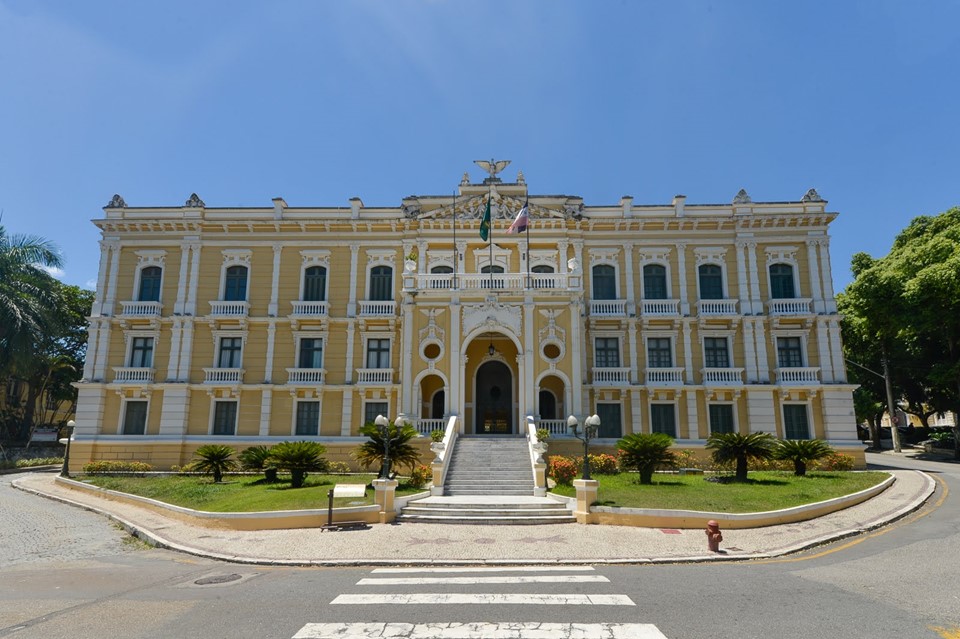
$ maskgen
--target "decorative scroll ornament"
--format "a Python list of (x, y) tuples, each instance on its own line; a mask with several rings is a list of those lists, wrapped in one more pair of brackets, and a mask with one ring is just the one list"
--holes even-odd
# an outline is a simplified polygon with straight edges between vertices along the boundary
[(733, 204), (745, 204), (752, 203), (752, 199), (746, 191), (745, 189), (740, 189), (733, 200)]
[[(492, 220), (513, 220), (517, 215), (526, 202), (525, 198), (503, 196), (495, 191), (492, 195), (491, 216)], [(486, 209), (487, 195), (483, 194), (456, 201), (456, 219), (466, 221), (482, 219)], [(539, 206), (533, 202), (528, 202), (529, 215), (534, 225), (538, 219), (564, 219), (565, 215), (560, 211)], [(419, 215), (419, 219), (423, 220), (428, 219), (437, 220), (454, 218), (452, 203)]]
[(408, 219), (414, 219), (418, 217), (421, 211), (419, 204), (409, 203), (404, 203), (401, 208), (404, 217)]
[(489, 329), (498, 328), (507, 328), (515, 335), (519, 335), (521, 331), (521, 308), (516, 305), (510, 305), (488, 301), (481, 304), (466, 304), (462, 306), (463, 312), (462, 328), (464, 334), (468, 334), (478, 327), (485, 326)]
[(105, 208), (124, 208), (127, 206), (123, 198), (118, 194), (114, 194), (112, 198), (108, 203)]
[(823, 198), (820, 196), (814, 188), (810, 188), (803, 197), (801, 201), (804, 202), (824, 202)]
[(198, 208), (205, 207), (205, 203), (200, 199), (196, 193), (192, 193), (188, 200), (187, 199), (185, 203), (185, 207), (192, 208)]

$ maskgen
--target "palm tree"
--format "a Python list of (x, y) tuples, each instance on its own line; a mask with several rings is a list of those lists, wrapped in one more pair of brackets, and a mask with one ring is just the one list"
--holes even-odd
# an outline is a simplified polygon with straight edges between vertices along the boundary
[(659, 467), (673, 465), (675, 461), (675, 454), (668, 449), (673, 445), (673, 440), (669, 435), (662, 433), (645, 434), (636, 433), (627, 435), (618, 441), (616, 445), (620, 452), (620, 466), (628, 469), (635, 468), (639, 473), (639, 480), (641, 484), (651, 484), (654, 471)]
[(291, 472), (291, 488), (302, 488), (308, 472), (324, 472), (327, 468), (327, 461), (321, 456), (327, 451), (323, 445), (316, 442), (306, 441), (285, 441), (273, 446), (270, 452), (270, 458), (277, 467)]
[(5, 371), (14, 357), (20, 344), (32, 341), (44, 333), (51, 320), (51, 310), (56, 308), (55, 279), (43, 268), (60, 268), (63, 263), (57, 247), (48, 241), (34, 236), (8, 235), (5, 228), (0, 224), (0, 371)]
[(226, 445), (210, 444), (202, 446), (195, 451), (194, 456), (200, 458), (192, 464), (194, 470), (207, 474), (212, 474), (214, 479), (214, 483), (220, 483), (224, 472), (235, 470), (237, 465), (236, 461), (230, 458), (237, 452), (232, 448)]
[(773, 454), (774, 459), (789, 460), (793, 462), (796, 476), (805, 476), (808, 462), (818, 460), (828, 456), (833, 453), (833, 449), (823, 440), (780, 440), (775, 447)]
[[(390, 424), (388, 429), (390, 460), (393, 467), (407, 467), (411, 470), (416, 466), (420, 459), (420, 451), (408, 441), (420, 435), (417, 431), (409, 422), (405, 422), (399, 429), (395, 424)], [(354, 451), (353, 455), (364, 468), (381, 464), (384, 456), (384, 439), (378, 427), (373, 423), (368, 423), (360, 429), (360, 433), (367, 436), (369, 440), (363, 443)]]
[(738, 433), (715, 433), (710, 436), (705, 448), (713, 450), (712, 456), (714, 461), (718, 463), (725, 463), (736, 460), (736, 468), (735, 477), (736, 481), (747, 481), (748, 459), (771, 459), (776, 440), (773, 436), (767, 433), (750, 433), (746, 435)]
[(248, 470), (255, 470), (264, 472), (266, 482), (277, 482), (277, 467), (272, 457), (272, 451), (271, 447), (261, 445), (246, 448), (238, 456), (239, 461), (242, 468)]

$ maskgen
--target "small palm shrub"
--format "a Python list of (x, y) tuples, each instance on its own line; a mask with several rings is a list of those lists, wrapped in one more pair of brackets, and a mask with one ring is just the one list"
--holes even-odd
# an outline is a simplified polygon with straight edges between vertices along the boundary
[(127, 460), (100, 460), (84, 464), (81, 471), (86, 474), (97, 475), (109, 475), (117, 473), (131, 473), (140, 474), (154, 470), (152, 466), (146, 462)]
[(303, 486), (308, 472), (325, 472), (327, 468), (327, 462), (322, 456), (327, 450), (321, 443), (309, 441), (285, 441), (274, 446), (271, 450), (271, 458), (278, 468), (291, 472), (291, 488), (299, 488)]
[(410, 472), (410, 476), (407, 484), (414, 488), (423, 488), (426, 484), (432, 480), (432, 469), (424, 464), (419, 464)]
[[(409, 441), (419, 436), (418, 431), (409, 423), (404, 423), (401, 428), (391, 423), (387, 430), (391, 464), (394, 469), (404, 467), (411, 470), (420, 462), (420, 451)], [(384, 457), (384, 438), (379, 429), (374, 423), (370, 422), (360, 429), (360, 433), (370, 438), (354, 451), (353, 455), (364, 469), (374, 465), (380, 466)], [(394, 477), (397, 473), (395, 469), (392, 474)]]
[(212, 474), (214, 483), (220, 483), (224, 473), (237, 469), (237, 462), (231, 458), (237, 452), (229, 446), (216, 444), (208, 444), (197, 449), (194, 454), (195, 458), (190, 465), (192, 470), (206, 474)]
[(713, 433), (707, 441), (706, 448), (712, 450), (712, 457), (715, 463), (721, 464), (735, 461), (736, 465), (735, 477), (736, 481), (747, 481), (748, 460), (754, 459), (761, 460), (772, 458), (776, 439), (768, 433), (750, 433), (745, 435), (740, 433)]
[(810, 468), (825, 471), (848, 471), (853, 470), (855, 463), (855, 459), (850, 455), (834, 452), (821, 459), (813, 462), (809, 466)]
[(563, 456), (550, 456), (548, 463), (548, 475), (559, 485), (570, 485), (578, 473), (578, 467), (574, 460)]
[(247, 470), (255, 470), (264, 472), (265, 477), (265, 481), (273, 483), (277, 481), (277, 474), (278, 470), (271, 456), (271, 448), (263, 445), (249, 447), (240, 453), (238, 457), (241, 467)]
[(774, 449), (773, 454), (774, 458), (792, 462), (794, 467), (794, 475), (799, 476), (805, 476), (808, 462), (823, 459), (835, 451), (824, 441), (816, 439), (809, 440), (780, 440)]
[(625, 469), (634, 469), (638, 471), (640, 484), (651, 484), (653, 474), (658, 467), (675, 466), (675, 456), (669, 449), (673, 443), (673, 438), (663, 433), (632, 433), (619, 440), (616, 445), (620, 452), (620, 466)]

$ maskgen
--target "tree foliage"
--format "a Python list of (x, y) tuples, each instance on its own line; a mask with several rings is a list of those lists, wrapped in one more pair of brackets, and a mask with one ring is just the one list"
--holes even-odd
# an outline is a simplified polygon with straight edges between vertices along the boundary
[(323, 455), (327, 450), (321, 443), (309, 441), (285, 441), (273, 446), (270, 450), (269, 460), (280, 469), (285, 470), (291, 473), (291, 488), (301, 488), (309, 472), (326, 472), (328, 465)]
[(705, 447), (712, 451), (712, 459), (719, 464), (736, 461), (735, 481), (746, 481), (748, 472), (748, 461), (752, 459), (761, 460), (770, 459), (773, 455), (774, 447), (777, 440), (768, 433), (751, 433), (745, 435), (736, 433), (715, 433), (710, 436)]
[(220, 483), (224, 473), (235, 470), (238, 463), (232, 458), (236, 451), (227, 445), (209, 444), (199, 447), (193, 455), (198, 459), (191, 463), (191, 468), (198, 472), (213, 475), (214, 483)]
[(823, 440), (813, 439), (811, 440), (780, 440), (773, 451), (773, 458), (781, 460), (788, 460), (793, 462), (796, 476), (805, 476), (808, 462), (814, 461), (828, 457), (835, 451)]
[(620, 467), (628, 469), (636, 469), (639, 474), (639, 484), (651, 484), (653, 474), (658, 467), (674, 465), (675, 455), (669, 450), (673, 443), (673, 438), (663, 433), (632, 433), (617, 441), (616, 447), (620, 452)]
[[(388, 428), (389, 449), (391, 464), (394, 468), (405, 467), (411, 470), (416, 466), (420, 458), (419, 450), (409, 442), (420, 434), (410, 423), (406, 422), (399, 428), (394, 424), (390, 424)], [(374, 423), (367, 423), (360, 429), (360, 433), (370, 438), (358, 447), (353, 454), (361, 466), (365, 468), (382, 463), (385, 449), (384, 438), (379, 429)]]

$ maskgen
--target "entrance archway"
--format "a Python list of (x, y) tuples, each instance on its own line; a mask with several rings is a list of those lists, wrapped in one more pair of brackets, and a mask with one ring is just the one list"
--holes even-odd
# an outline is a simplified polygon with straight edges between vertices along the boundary
[(513, 434), (513, 375), (510, 369), (505, 363), (498, 361), (489, 361), (482, 364), (477, 370), (475, 392), (475, 424), (474, 433), (479, 434)]

